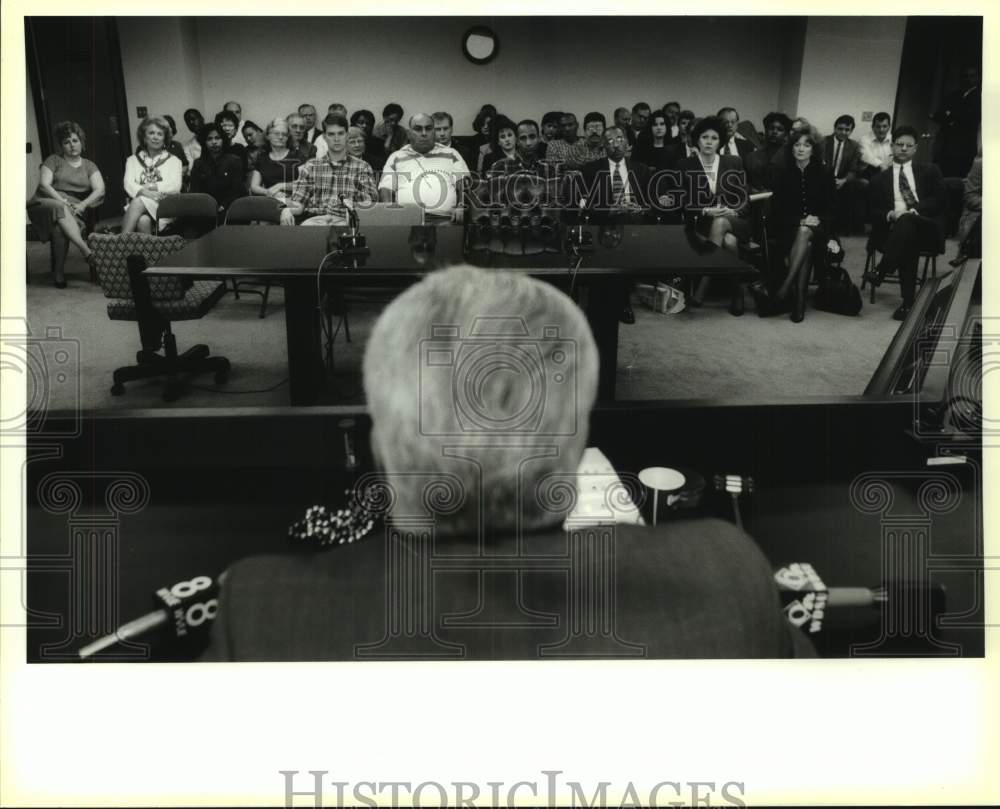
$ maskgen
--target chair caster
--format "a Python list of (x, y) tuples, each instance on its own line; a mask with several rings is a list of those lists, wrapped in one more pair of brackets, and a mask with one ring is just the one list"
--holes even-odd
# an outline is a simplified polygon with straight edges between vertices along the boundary
[(111, 387), (110, 391), (113, 396), (122, 396), (125, 392), (125, 386), (121, 383), (117, 382)]

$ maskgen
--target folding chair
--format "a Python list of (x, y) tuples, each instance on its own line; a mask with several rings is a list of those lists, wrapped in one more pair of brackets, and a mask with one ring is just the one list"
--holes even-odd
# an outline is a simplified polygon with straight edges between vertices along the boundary
[[(225, 225), (249, 225), (255, 222), (264, 222), (276, 224), (280, 224), (281, 207), (279, 202), (272, 197), (262, 196), (246, 196), (234, 200), (228, 209), (225, 221)], [(232, 279), (234, 295), (238, 301), (241, 286), (244, 292), (261, 295), (262, 300), (258, 318), (264, 318), (266, 314), (266, 309), (271, 283), (266, 281), (263, 291), (254, 287), (257, 282), (249, 281), (244, 281)], [(252, 288), (246, 288), (249, 284)]]

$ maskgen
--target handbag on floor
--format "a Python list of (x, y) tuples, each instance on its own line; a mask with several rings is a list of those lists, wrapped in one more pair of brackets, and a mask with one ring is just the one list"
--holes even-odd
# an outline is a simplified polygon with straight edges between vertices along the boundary
[(859, 315), (863, 305), (859, 288), (852, 281), (849, 274), (842, 266), (844, 255), (843, 247), (835, 238), (828, 242), (824, 271), (815, 294), (813, 304), (816, 309), (849, 316)]

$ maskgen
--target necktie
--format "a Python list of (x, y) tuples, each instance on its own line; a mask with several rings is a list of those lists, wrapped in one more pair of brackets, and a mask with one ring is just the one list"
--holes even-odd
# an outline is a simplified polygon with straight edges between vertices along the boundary
[(614, 162), (613, 166), (611, 182), (612, 198), (612, 204), (616, 207), (623, 205), (624, 189), (624, 184), (620, 172), (620, 162)]
[(834, 176), (837, 177), (839, 172), (839, 168), (843, 143), (838, 140), (836, 150), (834, 161), (833, 170)]
[(917, 204), (917, 200), (910, 185), (902, 166), (899, 172), (899, 186), (900, 194), (908, 210), (915, 208)]

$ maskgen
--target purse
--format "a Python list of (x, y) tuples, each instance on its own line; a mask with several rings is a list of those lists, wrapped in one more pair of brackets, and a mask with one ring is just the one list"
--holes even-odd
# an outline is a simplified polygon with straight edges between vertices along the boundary
[(839, 266), (828, 268), (826, 277), (821, 282), (815, 294), (813, 304), (816, 309), (848, 316), (855, 316), (859, 314), (863, 305), (859, 288), (854, 284), (846, 270)]

